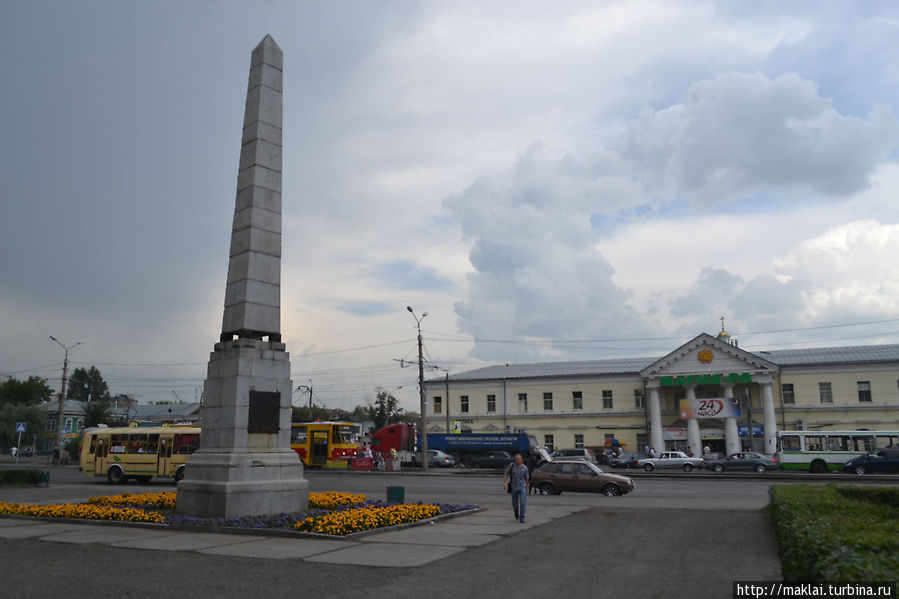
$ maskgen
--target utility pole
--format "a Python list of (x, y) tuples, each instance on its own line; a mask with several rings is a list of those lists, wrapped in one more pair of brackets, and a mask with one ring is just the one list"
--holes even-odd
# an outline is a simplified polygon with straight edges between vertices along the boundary
[(309, 399), (310, 419), (311, 417), (313, 405), (313, 384), (311, 379), (309, 379), (309, 383), (310, 383), (308, 390), (309, 390)]
[(424, 383), (423, 356), (423, 348), (420, 322), (429, 314), (425, 311), (420, 318), (416, 316), (411, 306), (407, 306), (407, 310), (412, 314), (416, 321), (418, 334), (417, 338), (418, 346), (419, 381), (420, 401), (420, 435), (421, 441), (420, 448), (422, 460), (422, 468), (425, 473), (429, 471), (426, 420), (426, 404)]
[(445, 378), (446, 398), (445, 402), (446, 420), (446, 433), (450, 433), (450, 411), (449, 404), (450, 406), (449, 391), (449, 372), (447, 369), (445, 372)]
[(83, 343), (79, 341), (67, 347), (52, 335), (48, 337), (63, 348), (65, 353), (64, 360), (64, 365), (61, 384), (61, 390), (59, 396), (58, 414), (57, 423), (57, 437), (56, 446), (62, 453), (63, 447), (64, 409), (67, 380), (68, 356), (69, 350)]

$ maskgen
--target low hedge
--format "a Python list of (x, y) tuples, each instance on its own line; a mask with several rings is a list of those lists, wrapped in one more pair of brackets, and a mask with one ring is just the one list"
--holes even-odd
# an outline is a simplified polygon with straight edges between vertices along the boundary
[(894, 507), (897, 495), (895, 489), (801, 485), (778, 485), (771, 488), (770, 511), (778, 544), (784, 582), (862, 581), (893, 580), (899, 570), (899, 511)]
[(41, 480), (41, 473), (39, 470), (27, 469), (8, 469), (6, 470), (0, 470), (0, 485), (15, 484), (38, 484)]

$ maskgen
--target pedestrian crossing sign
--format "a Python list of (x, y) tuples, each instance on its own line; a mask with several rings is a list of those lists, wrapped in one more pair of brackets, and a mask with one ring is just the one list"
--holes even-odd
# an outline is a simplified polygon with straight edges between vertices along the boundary
[(26, 432), (26, 424), (23, 422), (19, 422), (17, 423), (16, 424), (16, 430), (15, 428), (16, 433), (22, 433)]

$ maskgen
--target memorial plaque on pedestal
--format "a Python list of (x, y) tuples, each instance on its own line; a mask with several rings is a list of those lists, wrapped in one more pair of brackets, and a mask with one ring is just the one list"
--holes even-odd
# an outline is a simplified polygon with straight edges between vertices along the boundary
[(280, 393), (276, 392), (263, 392), (251, 390), (249, 393), (249, 411), (247, 433), (263, 433), (276, 434), (279, 432), (280, 400)]

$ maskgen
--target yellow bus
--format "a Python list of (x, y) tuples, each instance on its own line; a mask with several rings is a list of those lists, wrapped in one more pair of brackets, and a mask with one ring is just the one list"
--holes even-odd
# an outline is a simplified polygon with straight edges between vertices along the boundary
[(291, 423), (291, 447), (298, 455), (305, 466), (314, 467), (347, 467), (347, 459), (356, 455), (358, 433), (356, 424), (351, 422), (308, 422), (304, 423)]
[(106, 476), (110, 483), (124, 484), (130, 477), (144, 483), (156, 476), (172, 477), (177, 482), (183, 477), (185, 465), (194, 451), (199, 448), (200, 427), (162, 426), (158, 427), (131, 427), (97, 428), (86, 430), (80, 456), (81, 471), (88, 477)]

